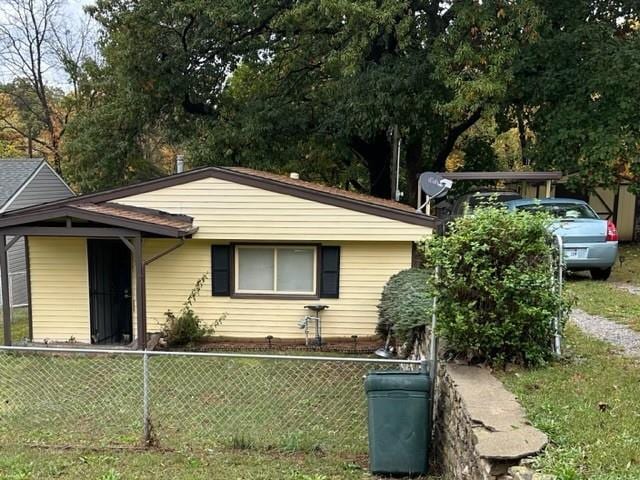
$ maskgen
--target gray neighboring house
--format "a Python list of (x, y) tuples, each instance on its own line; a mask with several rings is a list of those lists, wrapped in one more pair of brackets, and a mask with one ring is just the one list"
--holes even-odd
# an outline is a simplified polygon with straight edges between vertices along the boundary
[[(0, 158), (0, 214), (9, 211), (69, 197), (75, 195), (71, 189), (49, 165), (44, 159), (22, 159), (12, 158), (8, 159)], [(9, 288), (12, 306), (24, 306), (28, 304), (27, 273), (24, 238), (20, 238), (8, 251), (9, 275), (10, 283)]]

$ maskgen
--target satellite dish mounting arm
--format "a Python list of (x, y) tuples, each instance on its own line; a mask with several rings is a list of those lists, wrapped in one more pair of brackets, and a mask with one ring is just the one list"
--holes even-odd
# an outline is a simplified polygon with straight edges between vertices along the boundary
[[(422, 212), (424, 208), (424, 214), (430, 215), (430, 204), (432, 200), (445, 195), (451, 188), (454, 183), (450, 180), (443, 177), (439, 174), (434, 172), (425, 172), (420, 175), (418, 182), (418, 193), (417, 212)], [(422, 197), (423, 191), (425, 196), (424, 203)]]

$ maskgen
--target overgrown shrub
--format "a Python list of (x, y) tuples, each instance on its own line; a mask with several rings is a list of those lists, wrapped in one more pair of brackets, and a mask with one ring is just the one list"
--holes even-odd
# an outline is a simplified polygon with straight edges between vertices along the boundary
[(423, 326), (431, 320), (432, 297), (428, 290), (428, 278), (430, 274), (427, 270), (419, 268), (412, 268), (400, 272), (392, 276), (384, 287), (378, 307), (378, 320), (377, 333), (383, 337), (386, 337), (391, 327), (396, 341), (401, 344), (407, 342), (411, 344), (420, 337), (424, 330)]
[(169, 346), (182, 346), (192, 344), (202, 340), (203, 338), (214, 334), (217, 327), (222, 323), (224, 316), (216, 319), (213, 325), (207, 325), (203, 323), (193, 309), (193, 306), (202, 288), (208, 277), (208, 272), (198, 279), (177, 316), (169, 309), (165, 314), (166, 321), (163, 330), (163, 335), (166, 339)]
[(445, 339), (449, 351), (470, 361), (487, 361), (498, 364), (509, 362), (537, 365), (546, 361), (552, 354), (553, 318), (562, 310), (562, 327), (568, 311), (568, 305), (554, 289), (554, 281), (551, 274), (550, 259), (553, 254), (549, 229), (550, 218), (542, 215), (525, 212), (509, 213), (501, 207), (476, 208), (473, 215), (455, 220), (446, 236), (436, 236), (422, 244), (426, 263), (431, 268), (439, 267), (439, 279), (429, 278), (429, 288), (437, 292), (438, 334)]

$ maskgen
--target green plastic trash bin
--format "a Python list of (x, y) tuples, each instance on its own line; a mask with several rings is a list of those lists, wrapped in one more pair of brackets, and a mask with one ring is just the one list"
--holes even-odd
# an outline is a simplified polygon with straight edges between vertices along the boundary
[(384, 371), (386, 372), (371, 372), (366, 376), (365, 383), (368, 405), (369, 464), (373, 474), (414, 475), (426, 474), (428, 469), (428, 453), (431, 432), (430, 405), (430, 393), (431, 381), (427, 372)]

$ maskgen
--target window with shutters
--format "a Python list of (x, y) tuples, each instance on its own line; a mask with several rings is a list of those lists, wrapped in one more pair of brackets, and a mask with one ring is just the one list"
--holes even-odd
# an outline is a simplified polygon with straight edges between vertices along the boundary
[(295, 246), (237, 245), (235, 249), (234, 262), (234, 291), (238, 294), (267, 294), (316, 295), (317, 289), (318, 268), (317, 261), (317, 246)]

